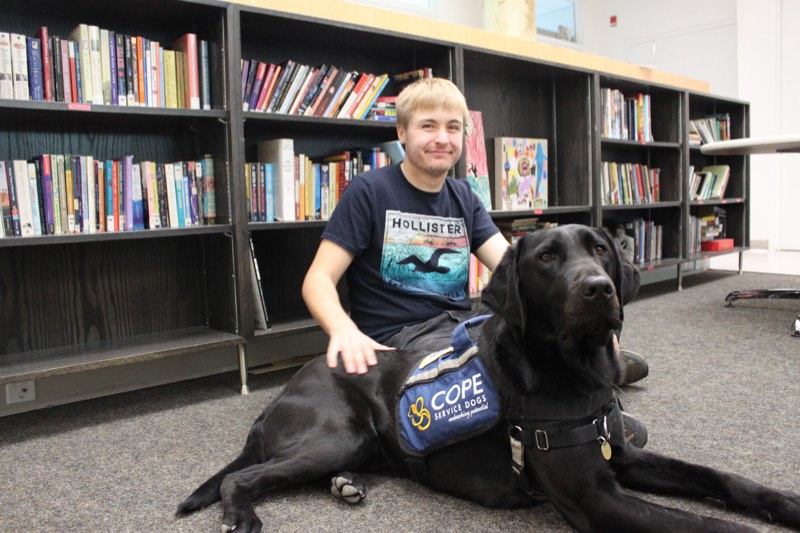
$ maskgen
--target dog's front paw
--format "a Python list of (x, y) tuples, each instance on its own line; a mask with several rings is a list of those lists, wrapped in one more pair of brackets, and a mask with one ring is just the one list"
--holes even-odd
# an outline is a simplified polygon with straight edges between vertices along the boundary
[(333, 495), (339, 497), (352, 504), (360, 503), (366, 497), (367, 489), (362, 479), (358, 475), (348, 472), (342, 472), (331, 478), (331, 491)]

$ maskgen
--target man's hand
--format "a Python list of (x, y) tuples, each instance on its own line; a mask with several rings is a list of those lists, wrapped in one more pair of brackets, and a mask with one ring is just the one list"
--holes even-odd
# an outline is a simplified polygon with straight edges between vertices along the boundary
[(394, 350), (394, 348), (382, 345), (363, 333), (357, 327), (351, 327), (341, 332), (337, 332), (331, 335), (327, 352), (327, 364), (329, 368), (337, 368), (340, 353), (345, 371), (349, 374), (366, 374), (369, 366), (373, 366), (378, 363), (376, 350)]

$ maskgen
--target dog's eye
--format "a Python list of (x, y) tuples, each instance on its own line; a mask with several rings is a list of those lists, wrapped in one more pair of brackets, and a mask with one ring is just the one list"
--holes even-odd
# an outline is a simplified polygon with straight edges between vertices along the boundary
[(554, 259), (554, 255), (550, 252), (543, 252), (539, 257), (542, 262), (549, 262), (553, 260)]
[(603, 245), (597, 244), (599, 245), (595, 245), (594, 250), (595, 254), (598, 256), (604, 256), (607, 252), (607, 248)]

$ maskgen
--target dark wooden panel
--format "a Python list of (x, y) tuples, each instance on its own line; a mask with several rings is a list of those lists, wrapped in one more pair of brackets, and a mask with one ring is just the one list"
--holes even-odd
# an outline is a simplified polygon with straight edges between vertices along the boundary
[(14, 248), (6, 250), (0, 256), (0, 354), (84, 344), (101, 340), (110, 340), (207, 324), (202, 247), (196, 238), (179, 239), (156, 239)]
[(563, 206), (576, 205), (589, 205), (591, 201), (590, 195), (592, 175), (591, 171), (592, 139), (591, 116), (591, 81), (586, 73), (565, 74), (559, 72), (555, 79), (554, 103), (556, 123), (555, 145), (549, 149), (549, 186), (551, 205)]

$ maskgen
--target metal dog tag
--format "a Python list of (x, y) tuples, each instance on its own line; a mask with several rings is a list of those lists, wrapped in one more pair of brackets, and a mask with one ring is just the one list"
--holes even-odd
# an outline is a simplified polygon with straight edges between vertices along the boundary
[(608, 461), (612, 458), (612, 449), (610, 443), (606, 439), (601, 437), (599, 440), (601, 445), (601, 452), (605, 460)]

